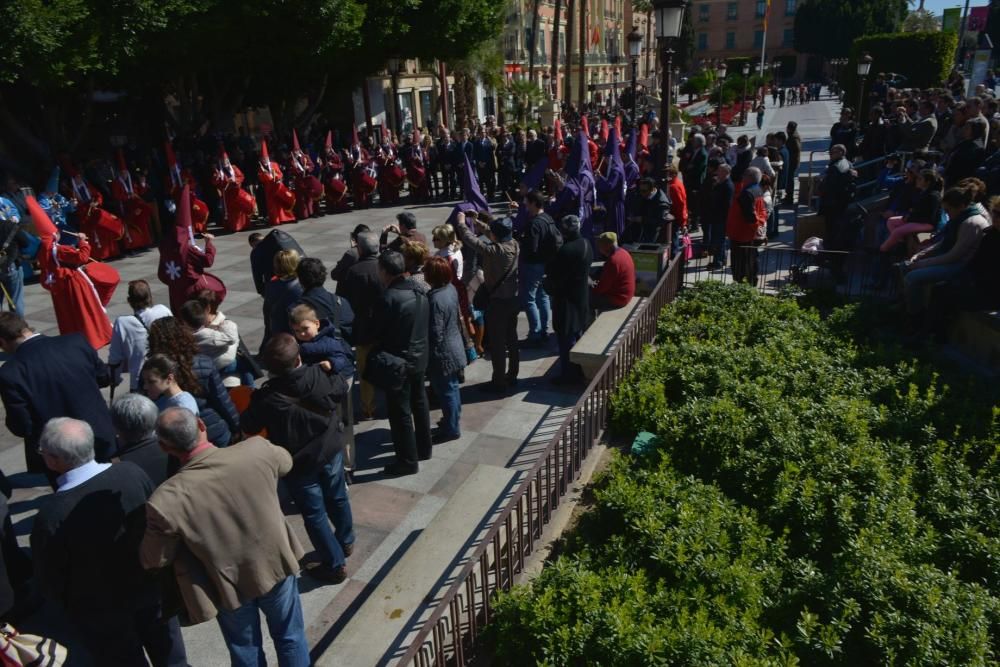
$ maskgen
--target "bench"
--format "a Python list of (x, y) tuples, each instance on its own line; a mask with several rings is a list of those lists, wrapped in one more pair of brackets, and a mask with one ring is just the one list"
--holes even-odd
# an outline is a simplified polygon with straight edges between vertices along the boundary
[(580, 366), (588, 379), (592, 379), (607, 359), (614, 344), (629, 321), (636, 312), (642, 299), (634, 296), (628, 305), (618, 309), (601, 312), (572, 349), (570, 353), (570, 360)]
[(971, 312), (965, 311), (960, 313), (956, 321), (951, 328), (949, 339), (962, 353), (994, 371), (1000, 372), (1000, 311), (988, 312), (989, 311)]

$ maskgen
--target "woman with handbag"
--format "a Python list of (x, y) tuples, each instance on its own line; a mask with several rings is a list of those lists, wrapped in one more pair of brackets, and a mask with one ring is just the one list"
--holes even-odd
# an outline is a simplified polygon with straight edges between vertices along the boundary
[(488, 224), (478, 220), (473, 221), (479, 231), (488, 231), (489, 242), (479, 239), (467, 224), (465, 214), (459, 212), (455, 227), (457, 237), (468, 249), (479, 253), (482, 258), (484, 280), (474, 296), (474, 308), (485, 312), (485, 326), (489, 333), (489, 349), (493, 366), (492, 381), (481, 386), (482, 391), (501, 394), (516, 385), (519, 368), (519, 353), (517, 331), (517, 319), (520, 306), (518, 295), (518, 271), (519, 245), (513, 237), (513, 220), (508, 217), (493, 221)]

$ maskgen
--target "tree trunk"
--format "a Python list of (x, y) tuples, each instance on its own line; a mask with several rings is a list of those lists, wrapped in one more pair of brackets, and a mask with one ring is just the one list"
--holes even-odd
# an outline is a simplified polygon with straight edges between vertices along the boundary
[(578, 87), (579, 85), (578, 100), (579, 108), (582, 110), (586, 101), (586, 59), (588, 39), (587, 28), (587, 18), (588, 0), (580, 0), (579, 22), (580, 36), (580, 51), (579, 55), (580, 67), (578, 78)]
[(324, 99), (328, 84), (328, 74), (324, 73), (319, 85), (319, 89), (313, 97), (312, 101), (306, 107), (293, 121), (293, 126), (304, 133), (310, 124)]
[(651, 73), (650, 58), (651, 53), (655, 50), (652, 34), (652, 9), (650, 8), (646, 13), (646, 29), (645, 44), (646, 48), (645, 55), (645, 78), (649, 77)]
[(529, 50), (529, 78), (533, 83), (534, 79), (535, 53), (538, 40), (537, 33), (538, 29), (539, 13), (540, 7), (542, 0), (535, 0), (533, 10), (531, 28), (531, 36), (530, 43), (526, 45)]
[[(555, 0), (552, 38), (550, 82), (554, 89), (558, 90), (558, 73), (559, 51), (559, 43), (560, 25), (562, 10), (562, 0)], [(552, 93), (553, 100), (558, 96), (554, 93)], [(546, 91), (547, 94), (552, 91)]]
[(577, 0), (567, 0), (566, 43), (565, 74), (565, 78), (563, 99), (569, 105), (572, 101), (572, 64), (574, 60), (574, 21), (576, 4)]

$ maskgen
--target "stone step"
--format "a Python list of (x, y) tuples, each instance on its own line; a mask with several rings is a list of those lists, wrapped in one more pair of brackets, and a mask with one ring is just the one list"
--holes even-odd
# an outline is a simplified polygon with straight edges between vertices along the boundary
[(503, 501), (513, 488), (517, 470), (479, 464), (401, 557), (314, 664), (323, 667), (350, 667), (388, 664), (405, 651), (407, 637), (417, 630), (432, 601), (451, 583), (450, 577), (462, 566), (488, 525), (491, 517), (502, 508)]

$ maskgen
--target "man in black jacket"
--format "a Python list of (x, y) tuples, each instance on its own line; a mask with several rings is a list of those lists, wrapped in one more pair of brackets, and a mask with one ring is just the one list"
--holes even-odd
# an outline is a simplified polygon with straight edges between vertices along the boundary
[(159, 411), (154, 402), (140, 393), (129, 393), (116, 400), (111, 408), (111, 415), (119, 445), (117, 455), (120, 461), (130, 462), (143, 470), (157, 488), (169, 475), (169, 460), (167, 454), (160, 448), (155, 429)]
[(11, 433), (24, 439), (26, 462), (29, 472), (46, 472), (46, 468), (37, 451), (39, 437), (46, 422), (53, 417), (71, 417), (87, 421), (94, 429), (97, 461), (109, 461), (114, 451), (114, 432), (106, 402), (99, 389), (110, 384), (110, 371), (81, 333), (52, 337), (36, 334), (21, 317), (9, 312), (0, 313), (0, 349), (12, 356), (0, 369), (0, 395), (6, 410), (6, 426)]
[(553, 219), (544, 210), (546, 200), (542, 193), (536, 190), (528, 193), (525, 198), (525, 204), (530, 220), (520, 241), (522, 263), (519, 274), (521, 281), (521, 304), (527, 316), (529, 327), (527, 345), (544, 345), (548, 336), (548, 327), (551, 311), (549, 296), (543, 286), (543, 281), (546, 271), (546, 265), (555, 255), (562, 243), (562, 236)]
[(145, 529), (145, 505), (155, 486), (141, 468), (126, 462), (113, 465), (94, 461), (94, 433), (86, 422), (69, 418), (58, 418), (48, 421), (39, 437), (39, 450), (47, 465), (57, 476), (57, 493), (49, 497), (36, 517), (30, 539), (38, 579), (44, 591), (64, 607), (97, 665), (145, 665), (144, 648), (155, 665), (187, 665), (178, 619), (163, 617), (157, 576), (144, 572), (137, 555)]
[(396, 461), (383, 469), (387, 476), (412, 475), (418, 471), (418, 460), (428, 460), (431, 456), (432, 446), (429, 409), (423, 381), (428, 362), (429, 306), (426, 298), (405, 277), (405, 263), (401, 254), (388, 250), (378, 258), (378, 272), (386, 288), (373, 321), (373, 333), (379, 349), (401, 358), (407, 362), (407, 370), (401, 388), (386, 391), (388, 414)]
[(657, 187), (655, 181), (649, 177), (645, 177), (640, 182), (636, 194), (630, 199), (627, 214), (627, 218), (630, 224), (624, 235), (624, 240), (628, 243), (655, 243), (660, 239), (665, 227), (672, 219), (670, 212), (670, 199), (663, 191)]
[(527, 134), (527, 140), (524, 159), (526, 170), (530, 170), (538, 160), (545, 158), (547, 148), (545, 140), (538, 137), (535, 130), (529, 130)]
[(350, 342), (353, 329), (354, 313), (348, 300), (328, 291), (323, 287), (327, 275), (325, 267), (321, 260), (307, 257), (301, 260), (296, 270), (296, 274), (303, 292), (293, 306), (301, 304), (307, 304), (313, 308), (321, 320), (327, 320), (338, 327), (339, 336)]
[[(343, 451), (344, 441), (342, 424), (336, 411), (348, 388), (340, 374), (326, 372), (318, 365), (303, 366), (296, 338), (286, 334), (277, 334), (265, 346), (261, 359), (272, 378), (252, 395), (248, 409), (240, 416), (245, 434), (256, 434), (266, 429), (270, 442), (289, 451), (293, 460), (293, 468), (284, 479), (290, 493), (301, 511), (307, 532), (322, 561), (306, 571), (321, 581), (338, 584), (346, 579), (346, 557), (352, 553), (355, 539), (351, 509), (346, 486)], [(336, 533), (330, 529), (331, 519)]]
[(590, 317), (589, 299), (590, 295), (588, 278), (592, 259), (591, 243), (580, 236), (580, 221), (578, 217), (570, 215), (561, 220), (562, 235), (564, 242), (547, 265), (545, 285), (552, 295), (553, 325), (559, 346), (560, 374), (553, 382), (557, 384), (573, 383), (584, 379), (580, 366), (570, 361), (570, 351), (588, 325)]
[(375, 342), (373, 323), (376, 308), (381, 300), (384, 288), (378, 274), (379, 235), (374, 232), (364, 232), (358, 235), (357, 243), (359, 252), (359, 260), (347, 272), (342, 283), (338, 285), (338, 290), (348, 301), (355, 315), (352, 335), (357, 354), (357, 366), (362, 379), (360, 384), (361, 414), (362, 419), (370, 419), (374, 417), (376, 408), (374, 387), (364, 377), (368, 356)]

